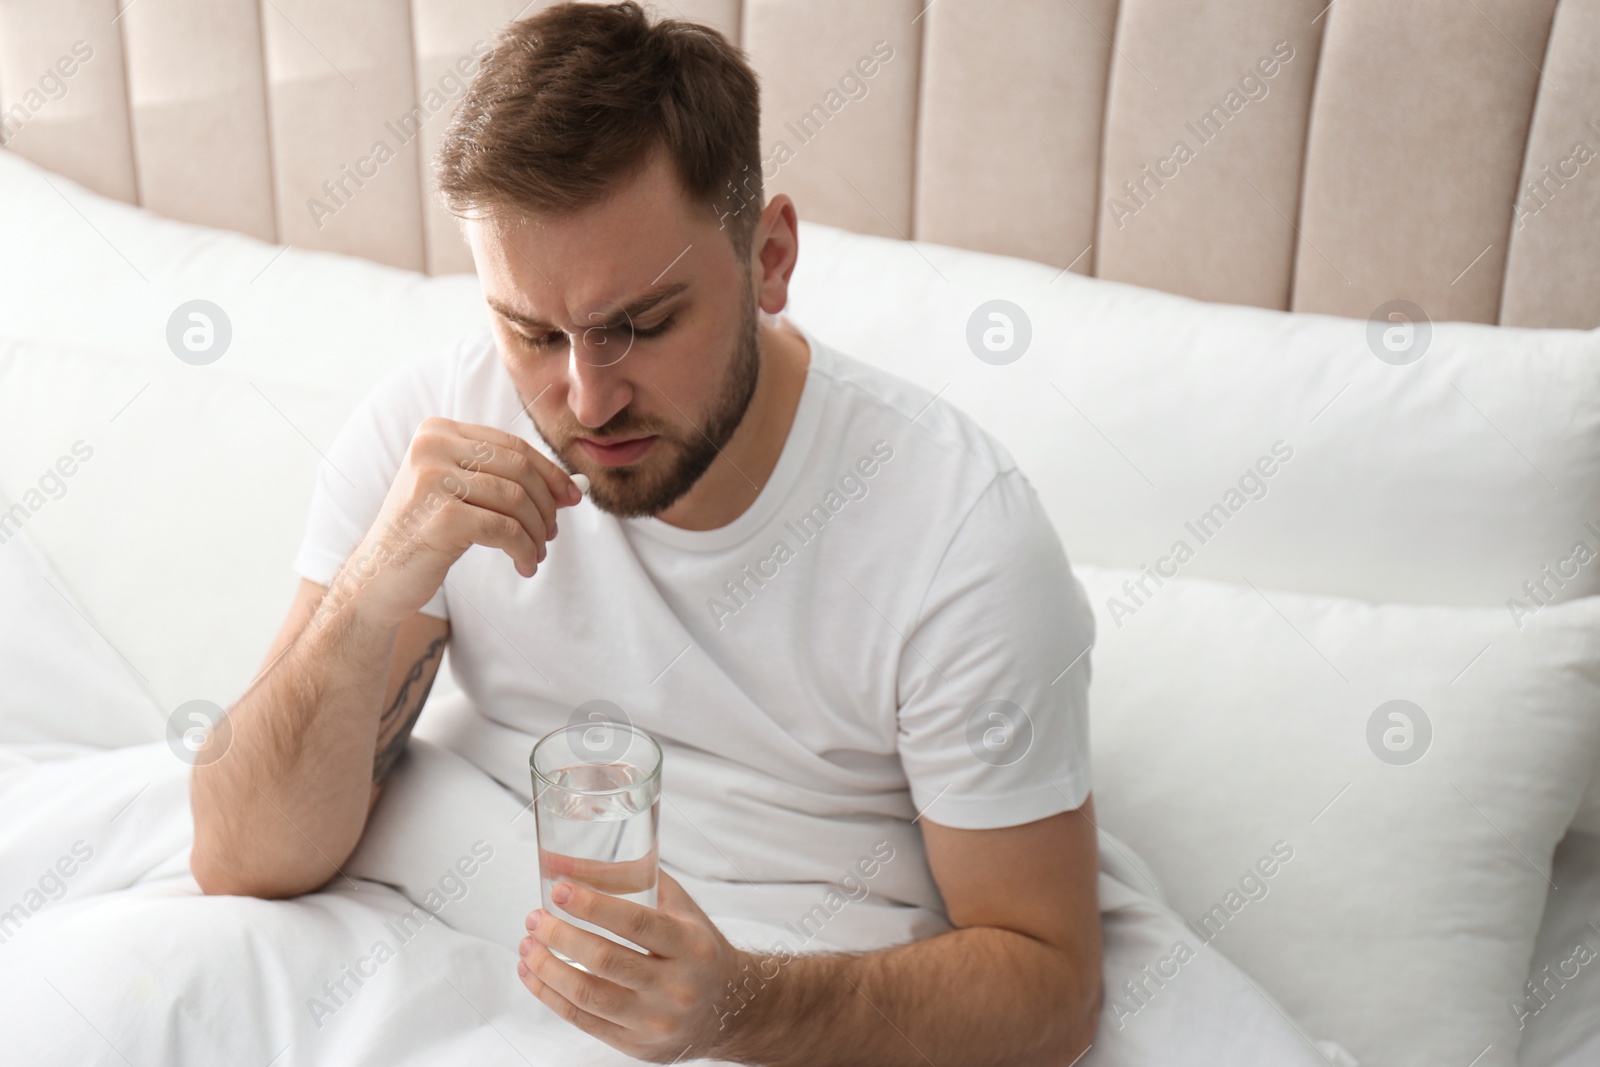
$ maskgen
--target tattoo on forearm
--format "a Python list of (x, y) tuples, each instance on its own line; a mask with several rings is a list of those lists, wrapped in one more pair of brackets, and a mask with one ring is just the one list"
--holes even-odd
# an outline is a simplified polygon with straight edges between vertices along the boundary
[(432, 686), (438, 668), (429, 669), (429, 665), (440, 657), (447, 642), (447, 636), (434, 639), (412, 666), (396, 693), (393, 701), (380, 718), (377, 748), (374, 761), (373, 782), (379, 784), (384, 782), (403, 751)]

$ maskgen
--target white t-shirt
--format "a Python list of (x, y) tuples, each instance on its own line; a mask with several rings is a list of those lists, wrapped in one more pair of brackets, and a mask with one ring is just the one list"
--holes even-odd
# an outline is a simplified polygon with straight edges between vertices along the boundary
[[(525, 580), (502, 550), (472, 545), (423, 611), (451, 621), (450, 669), (475, 710), (471, 726), (452, 731), (452, 746), (525, 799), (532, 796), (527, 759), (533, 743), (591, 700), (610, 700), (664, 749), (661, 862), (711, 912), (775, 921), (800, 916), (840, 885), (880, 906), (847, 908), (830, 920), (826, 940), (866, 947), (930, 935), (949, 928), (914, 817), (968, 830), (1018, 825), (1081, 806), (1091, 788), (1086, 700), (1094, 617), (1035, 491), (1004, 448), (970, 418), (921, 388), (830, 348), (802, 329), (812, 353), (803, 392), (780, 460), (754, 503), (733, 522), (711, 531), (687, 531), (653, 518), (617, 519), (586, 500), (560, 512), (560, 530), (537, 574)], [(295, 570), (325, 585), (371, 526), (420, 421), (433, 414), (510, 431), (547, 455), (484, 328), (451, 349), (393, 372), (360, 403), (326, 455)], [(752, 896), (748, 883), (781, 889)]]

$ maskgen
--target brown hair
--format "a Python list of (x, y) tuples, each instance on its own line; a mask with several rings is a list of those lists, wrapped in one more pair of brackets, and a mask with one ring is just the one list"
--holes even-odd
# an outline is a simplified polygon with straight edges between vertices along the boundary
[(599, 202), (616, 182), (638, 174), (658, 146), (665, 146), (686, 196), (710, 207), (743, 255), (763, 203), (759, 130), (759, 85), (742, 51), (713, 29), (676, 18), (652, 23), (637, 2), (611, 4), (560, 3), (502, 29), (447, 128), (435, 158), (438, 188), (454, 214), (505, 209), (565, 213)]

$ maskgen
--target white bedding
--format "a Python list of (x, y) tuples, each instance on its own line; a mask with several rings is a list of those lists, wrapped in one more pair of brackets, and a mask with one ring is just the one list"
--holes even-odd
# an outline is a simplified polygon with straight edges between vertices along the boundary
[[(187, 768), (160, 738), (161, 714), (122, 659), (107, 647), (25, 533), (0, 546), (0, 676), (7, 679), (0, 702), (0, 1020), (8, 1062), (37, 1064), (140, 1063), (435, 1063), (469, 1055), (490, 1063), (582, 1064), (630, 1062), (557, 1019), (520, 987), (513, 970), (523, 916), (537, 903), (532, 820), (519, 798), (447, 748), (455, 719), (472, 712), (458, 692), (441, 683), (344, 879), (292, 903), (201, 896), (188, 872)], [(1318, 1056), (1310, 1039), (1230, 961), (1195, 936), (1167, 906), (1147, 867), (1126, 844), (1102, 834), (1100, 881), (1107, 995), (1100, 1033), (1083, 1067), (1143, 1064), (1352, 1064), (1354, 1060), (1327, 1043)], [(1559, 962), (1600, 916), (1600, 838), (1572, 835), (1563, 846), (1535, 961)], [(1523, 1063), (1540, 1067), (1576, 1067), (1596, 1061), (1600, 989), (1588, 966), (1529, 1026)], [(733, 941), (754, 947), (781, 933), (781, 909), (770, 924), (708, 910)], [(835, 923), (845, 949), (871, 937), (873, 897), (856, 906), (862, 921)], [(432, 890), (437, 914), (403, 943), (388, 924), (428, 914)], [(480, 840), (493, 855), (463, 878), (458, 866)], [(721, 886), (701, 886), (674, 870), (699, 901), (718, 897)], [(349, 993), (329, 994), (322, 985), (343, 978)], [(395, 952), (380, 963), (373, 950), (381, 939)], [(371, 974), (356, 987), (345, 967)], [(134, 744), (119, 729), (158, 740)]]
[[(24, 531), (0, 547), (0, 676), (9, 680), (0, 714), (0, 1028), (8, 1064), (320, 1064), (480, 1062), (573, 1065), (635, 1062), (559, 1020), (520, 985), (514, 970), (525, 914), (539, 903), (533, 819), (518, 796), (446, 746), (461, 716), (476, 714), (459, 693), (442, 686), (430, 700), (407, 758), (397, 767), (356, 854), (325, 890), (286, 902), (201, 895), (187, 868), (191, 834), (187, 767), (164, 739), (101, 749), (93, 741), (120, 723), (161, 721), (155, 704), (99, 635)], [(1165, 904), (1147, 866), (1124, 844), (1102, 834), (1101, 902), (1106, 942), (1107, 999), (1099, 1038), (1081, 1062), (1085, 1067), (1145, 1064), (1350, 1065), (1331, 1045), (1328, 1060), (1237, 967), (1192, 935)], [(799, 913), (780, 887), (771, 887), (767, 920), (749, 917), (749, 889), (700, 883), (663, 861), (699, 902), (739, 898), (742, 918), (708, 911), (734, 943), (759, 948), (787, 935), (783, 917)], [(868, 895), (837, 914), (806, 950), (868, 948), (903, 921)], [(1135, 980), (1147, 991), (1134, 999), (1123, 986)]]
[[(315, 1064), (480, 1062), (579, 1065), (635, 1062), (565, 1024), (531, 997), (515, 978), (515, 946), (538, 893), (532, 820), (518, 798), (448, 751), (421, 740), (390, 784), (361, 848), (327, 889), (286, 903), (201, 895), (188, 872), (187, 769), (162, 741), (105, 752), (53, 750), (40, 762), (26, 745), (0, 747), (0, 901), (22, 905), (0, 947), (0, 1022), (10, 1062), (37, 1064)], [(1118, 1019), (1113, 995), (1086, 1064), (1349, 1064), (1349, 1059), (1324, 1060), (1279, 1010), (1225, 959), (1196, 940), (1169, 911), (1120, 880), (1143, 881), (1136, 862), (1120, 843), (1102, 840), (1108, 870), (1100, 879), (1107, 947), (1106, 976), (1113, 993), (1147, 967), (1170, 973), (1135, 1012)], [(752, 947), (784, 934), (780, 924), (713, 917), (734, 942)], [(1164, 963), (1178, 940), (1201, 949), (1190, 958)]]

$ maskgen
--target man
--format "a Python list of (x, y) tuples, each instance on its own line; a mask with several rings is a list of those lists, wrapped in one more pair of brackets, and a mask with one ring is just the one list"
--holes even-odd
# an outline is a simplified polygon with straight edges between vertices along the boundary
[[(439, 150), (440, 187), (471, 245), (492, 329), (389, 377), (359, 408), (327, 457), (297, 566), (304, 579), (258, 681), (231, 711), (231, 757), (195, 769), (193, 873), (205, 892), (285, 897), (320, 888), (352, 852), (420, 711), (448, 642), (453, 672), (481, 716), (480, 736), (463, 746), (504, 783), (527, 793), (526, 748), (589, 700), (610, 699), (663, 744), (667, 796), (657, 911), (575, 884), (563, 910), (649, 949), (648, 956), (535, 910), (517, 972), (532, 995), (573, 1024), (625, 1053), (657, 1063), (707, 1057), (757, 1064), (1068, 1064), (1092, 1042), (1100, 1001), (1100, 940), (1085, 709), (1092, 617), (1035, 493), (1003, 448), (962, 414), (779, 319), (799, 250), (793, 201), (761, 197), (758, 86), (741, 53), (712, 30), (675, 20), (653, 24), (631, 4), (562, 4), (509, 27), (486, 57)], [(900, 914), (938, 917), (871, 951), (805, 953), (780, 961), (731, 944), (667, 867), (704, 885), (826, 886), (871, 848), (888, 861), (873, 886)], [(761, 993), (745, 1000), (754, 963)]]

